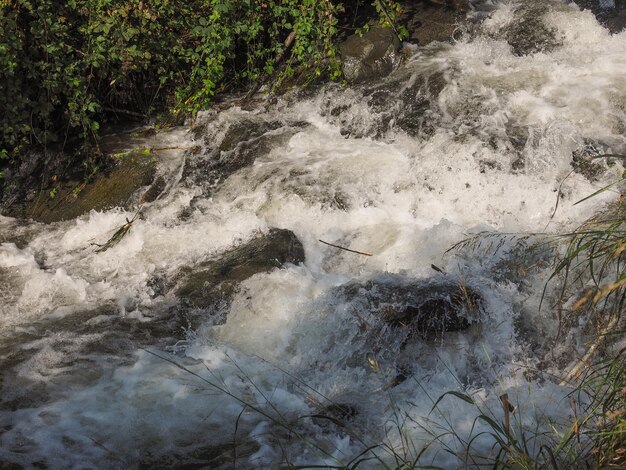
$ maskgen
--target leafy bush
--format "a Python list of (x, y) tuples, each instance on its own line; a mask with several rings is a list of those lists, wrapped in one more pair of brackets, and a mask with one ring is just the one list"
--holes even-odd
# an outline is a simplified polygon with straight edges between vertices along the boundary
[[(63, 145), (96, 139), (100, 122), (112, 113), (144, 116), (160, 110), (173, 109), (184, 113), (197, 111), (209, 103), (217, 92), (243, 86), (271, 75), (277, 82), (304, 70), (312, 77), (323, 75), (338, 79), (340, 71), (333, 40), (338, 33), (337, 23), (344, 6), (334, 0), (0, 0), (0, 156), (8, 158), (31, 146)], [(374, 4), (381, 14), (381, 20), (388, 23), (397, 11), (397, 3), (387, 0), (375, 0)]]

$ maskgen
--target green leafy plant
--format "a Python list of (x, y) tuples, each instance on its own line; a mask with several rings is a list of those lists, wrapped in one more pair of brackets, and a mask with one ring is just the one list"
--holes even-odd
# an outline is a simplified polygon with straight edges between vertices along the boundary
[[(130, 0), (4, 0), (0, 5), (0, 110), (0, 159), (19, 158), (27, 148), (70, 145), (74, 147), (97, 140), (101, 123), (110, 117), (143, 118), (169, 109), (183, 115), (192, 114), (209, 105), (217, 92), (249, 87), (257, 83), (270, 81), (274, 87), (297, 75), (306, 77), (305, 82), (324, 76), (338, 80), (341, 74), (335, 41), (343, 5), (335, 0), (191, 0), (185, 2)], [(375, 4), (383, 23), (392, 25), (399, 10), (398, 4), (390, 0), (376, 0)]]

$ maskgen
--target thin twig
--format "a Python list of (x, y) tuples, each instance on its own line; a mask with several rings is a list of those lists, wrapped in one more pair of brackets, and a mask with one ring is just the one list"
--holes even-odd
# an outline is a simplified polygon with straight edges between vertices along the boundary
[(144, 114), (130, 110), (123, 109), (119, 108), (106, 107), (102, 107), (102, 110), (105, 111), (111, 112), (117, 114), (122, 114), (131, 116), (135, 117), (139, 117), (144, 119), (147, 117), (146, 114)]
[(557, 192), (557, 198), (555, 207), (553, 212), (550, 217), (548, 222), (544, 228), (544, 232), (545, 232), (555, 216), (559, 206), (560, 199), (562, 195), (562, 191), (561, 190), (564, 183), (567, 179), (568, 178), (573, 174), (574, 170), (571, 170), (560, 183)]
[(583, 368), (588, 366), (589, 361), (595, 352), (605, 341), (610, 332), (614, 330), (618, 323), (618, 317), (614, 317), (604, 329), (603, 328), (595, 340), (590, 346), (584, 356), (568, 367), (566, 375), (559, 384), (561, 386), (567, 385), (567, 383), (578, 376), (581, 372)]
[(398, 40), (398, 41), (402, 42), (402, 40), (401, 36), (396, 28), (396, 27), (389, 14), (382, 0), (377, 0), (376, 4), (377, 3), (384, 14), (388, 21), (390, 26), (395, 34)]
[(431, 269), (435, 270), (435, 271), (445, 275), (446, 273), (443, 269), (433, 264), (431, 264)]
[(133, 224), (139, 216), (143, 206), (141, 206), (134, 215), (132, 219), (126, 218), (126, 223), (119, 227), (113, 235), (106, 243), (102, 244), (95, 243), (91, 243), (91, 245), (98, 247), (95, 251), (96, 253), (100, 253), (105, 251), (119, 243), (130, 230)]
[(330, 243), (319, 239), (318, 241), (329, 246), (346, 251), (357, 254), (370, 257), (374, 255), (371, 254), (362, 252), (350, 249)]
[(200, 147), (198, 146), (167, 146), (165, 147), (149, 147), (148, 149), (152, 152), (170, 150), (192, 150), (197, 149)]
[[(268, 82), (274, 74), (266, 74), (260, 78), (244, 97), (242, 101), (246, 102), (253, 98), (262, 86)], [(276, 55), (274, 62), (278, 66), (282, 61), (286, 52), (288, 51), (296, 38), (296, 31), (291, 31), (287, 37), (284, 42), (284, 50)]]

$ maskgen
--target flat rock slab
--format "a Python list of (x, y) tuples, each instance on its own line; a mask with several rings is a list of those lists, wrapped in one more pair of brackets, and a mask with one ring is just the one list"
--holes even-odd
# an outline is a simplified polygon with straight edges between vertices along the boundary
[(50, 223), (75, 218), (92, 210), (103, 210), (115, 207), (126, 207), (137, 190), (152, 183), (156, 172), (156, 161), (149, 152), (133, 151), (120, 158), (118, 163), (110, 171), (99, 174), (89, 183), (71, 182), (63, 183), (53, 197), (46, 193), (41, 193), (29, 201), (16, 202), (7, 209), (4, 215), (17, 218), (32, 219), (39, 222)]
[(399, 20), (405, 24), (409, 33), (409, 41), (415, 43), (420, 46), (424, 46), (436, 41), (445, 42), (450, 42), (459, 24), (466, 16), (466, 12), (469, 8), (467, 1), (463, 0), (438, 0), (434, 1), (408, 1), (403, 6), (405, 11)]

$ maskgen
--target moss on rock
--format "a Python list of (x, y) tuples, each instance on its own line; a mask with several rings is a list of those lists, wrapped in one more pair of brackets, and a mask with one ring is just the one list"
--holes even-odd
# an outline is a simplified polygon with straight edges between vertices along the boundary
[(70, 182), (62, 183), (52, 198), (50, 193), (42, 191), (30, 200), (15, 203), (7, 209), (5, 215), (12, 217), (33, 219), (40, 222), (49, 223), (75, 218), (92, 210), (103, 210), (115, 207), (127, 207), (132, 201), (132, 197), (139, 188), (150, 185), (154, 180), (156, 169), (156, 161), (149, 152), (141, 151), (133, 151), (119, 158), (119, 163), (113, 167), (110, 171), (99, 174), (89, 183)]

